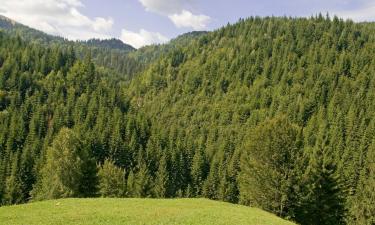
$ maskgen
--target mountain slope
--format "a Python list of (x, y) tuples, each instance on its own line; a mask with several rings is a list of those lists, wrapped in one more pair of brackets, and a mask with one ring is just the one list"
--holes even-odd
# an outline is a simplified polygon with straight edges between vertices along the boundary
[[(38, 30), (29, 27), (12, 20), (4, 16), (0, 15), (0, 28), (12, 34), (16, 34), (25, 39), (29, 41), (34, 41), (38, 42), (42, 44), (62, 43), (69, 44), (74, 44), (75, 42), (56, 36), (47, 34)], [(114, 39), (101, 40), (99, 39), (92, 39), (85, 41), (80, 41), (75, 43), (79, 44), (78, 43), (92, 47), (108, 49), (119, 50), (127, 52), (136, 50), (131, 46), (122, 42), (121, 40), (112, 38)]]
[(12, 225), (29, 223), (29, 225), (38, 224), (98, 224), (102, 225), (107, 224), (142, 224), (146, 225), (159, 224), (170, 225), (174, 224), (207, 225), (231, 224), (235, 225), (239, 224), (246, 225), (292, 225), (293, 223), (283, 220), (271, 214), (258, 209), (225, 203), (211, 201), (203, 199), (177, 199), (173, 200), (151, 199), (64, 199), (58, 200), (31, 203), (24, 205), (5, 207), (0, 208), (0, 223)]
[(83, 43), (89, 46), (96, 47), (111, 49), (116, 49), (124, 51), (134, 51), (135, 49), (131, 46), (124, 43), (121, 40), (113, 38), (111, 39), (104, 40), (96, 39), (92, 39), (82, 42)]
[(59, 46), (63, 48), (72, 47), (78, 57), (82, 59), (90, 52), (93, 61), (96, 65), (105, 67), (112, 70), (115, 73), (120, 74), (130, 79), (131, 75), (139, 71), (143, 63), (134, 61), (133, 57), (127, 55), (136, 49), (118, 39), (111, 39), (105, 40), (93, 39), (85, 41), (73, 41), (60, 37), (47, 34), (16, 22), (6, 17), (0, 15), (0, 29), (13, 36), (17, 36), (26, 41), (29, 42), (48, 47)]
[(55, 42), (58, 43), (65, 42), (69, 41), (63, 38), (47, 34), (38, 30), (34, 29), (19, 23), (4, 16), (0, 15), (0, 29), (2, 29), (7, 32), (15, 35), (19, 35), (20, 37), (24, 38), (29, 41), (32, 41), (40, 43), (51, 43)]
[(64, 38), (47, 34), (19, 23), (1, 15), (0, 16), (0, 29), (12, 35), (17, 35), (27, 41), (48, 46), (59, 45), (73, 47), (77, 55), (81, 60), (89, 51), (95, 64), (111, 69), (115, 73), (121, 74), (129, 79), (147, 67), (149, 63), (153, 62), (163, 54), (167, 54), (174, 48), (178, 46), (183, 46), (202, 35), (206, 34), (208, 32), (192, 32), (181, 35), (176, 38), (171, 40), (170, 43), (162, 45), (153, 45), (144, 47), (137, 51), (135, 48), (115, 38), (109, 39), (90, 39), (86, 41), (70, 41)]
[[(369, 193), (374, 180), (367, 182), (365, 176), (373, 171), (373, 165), (367, 155), (374, 151), (375, 103), (375, 62), (372, 56), (375, 51), (374, 24), (359, 24), (334, 18), (329, 19), (321, 17), (307, 19), (271, 18), (250, 18), (205, 35), (185, 46), (175, 49), (173, 54), (163, 57), (134, 80), (130, 87), (133, 107), (149, 116), (153, 125), (152, 136), (158, 136), (162, 143), (169, 143), (171, 138), (184, 147), (191, 159), (194, 191), (207, 197), (249, 204), (255, 201), (263, 208), (296, 216), (299, 223), (314, 224), (337, 224), (358, 216), (361, 210), (374, 210), (371, 204), (361, 203), (356, 198), (363, 198), (361, 192)], [(296, 161), (290, 165), (284, 163), (289, 160), (273, 161), (278, 152), (247, 167), (248, 158), (247, 151), (254, 151), (247, 146), (261, 146), (262, 142), (253, 145), (253, 129), (270, 126), (285, 117), (302, 132)], [(285, 172), (272, 169), (268, 173), (254, 174), (251, 170), (252, 166), (271, 162), (277, 168), (294, 168), (292, 180), (279, 181), (279, 186), (275, 187), (274, 181), (265, 178), (277, 175), (288, 177)], [(266, 195), (268, 190), (281, 190), (286, 187), (285, 192), (278, 193), (288, 199), (276, 209), (277, 201), (256, 198), (260, 195)], [(244, 177), (257, 179), (260, 175), (264, 180), (258, 180), (260, 188), (251, 192), (251, 185)], [(326, 202), (325, 211), (320, 206), (320, 199), (331, 199)], [(344, 211), (349, 211), (351, 215), (344, 219)], [(367, 187), (357, 187), (365, 181)], [(296, 199), (298, 195), (310, 197)], [(299, 193), (291, 196), (288, 191)], [(194, 179), (205, 181), (195, 183)], [(324, 191), (317, 188), (324, 186)]]
[[(129, 77), (108, 70), (110, 59), (100, 67), (96, 66), (89, 54), (76, 55), (72, 48), (63, 44), (56, 47), (28, 43), (18, 38), (0, 31), (0, 194), (1, 204), (25, 203), (30, 199), (46, 199), (66, 197), (155, 197), (159, 198), (190, 197), (202, 197), (259, 207), (282, 217), (289, 218), (303, 224), (367, 224), (374, 220), (374, 187), (375, 117), (375, 34), (374, 24), (364, 24), (319, 16), (311, 18), (265, 18), (253, 17), (211, 32), (186, 37), (176, 43), (142, 48), (129, 54), (136, 66), (130, 69), (125, 63), (122, 69), (128, 70)], [(110, 58), (107, 51), (97, 50), (103, 60)]]

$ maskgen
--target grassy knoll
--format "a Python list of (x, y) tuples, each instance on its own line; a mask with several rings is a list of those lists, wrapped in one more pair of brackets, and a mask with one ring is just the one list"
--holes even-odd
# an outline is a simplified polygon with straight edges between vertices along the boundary
[(162, 225), (173, 225), (177, 224), (190, 225), (195, 225), (199, 224), (208, 225), (212, 224), (239, 225), (243, 224), (256, 225), (292, 225), (293, 223), (283, 220), (271, 214), (259, 209), (203, 199), (112, 199), (98, 198), (100, 199), (66, 199), (45, 201), (21, 205), (0, 207), (0, 224), (8, 225), (19, 224), (31, 225), (36, 224), (96, 224), (100, 225), (109, 224), (124, 224), (135, 225), (139, 224)]

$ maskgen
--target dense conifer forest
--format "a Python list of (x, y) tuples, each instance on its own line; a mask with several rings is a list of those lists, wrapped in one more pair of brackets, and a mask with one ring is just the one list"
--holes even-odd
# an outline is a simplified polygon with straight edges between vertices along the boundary
[(301, 224), (312, 225), (347, 224), (372, 225), (375, 221), (375, 23), (359, 23), (319, 15), (311, 18), (250, 17), (212, 32), (193, 33), (182, 36), (165, 45), (151, 46), (140, 49), (112, 49), (109, 44), (118, 45), (116, 41), (106, 43), (94, 40), (85, 44), (61, 40), (51, 42), (29, 40), (34, 37), (29, 33), (8, 32), (9, 27), (3, 25), (0, 36), (0, 204), (16, 204), (39, 200), (72, 197), (150, 197), (154, 198), (201, 197), (258, 207)]

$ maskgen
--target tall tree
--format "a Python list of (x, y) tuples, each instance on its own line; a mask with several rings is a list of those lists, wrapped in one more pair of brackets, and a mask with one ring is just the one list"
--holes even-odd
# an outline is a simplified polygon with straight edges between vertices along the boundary
[(169, 193), (168, 194), (169, 184), (169, 176), (167, 168), (167, 162), (166, 157), (167, 156), (163, 155), (159, 163), (159, 165), (156, 175), (154, 187), (154, 192), (155, 196), (159, 198), (163, 198), (168, 197)]
[(364, 166), (360, 174), (360, 179), (358, 184), (357, 191), (354, 197), (353, 201), (349, 210), (350, 215), (349, 220), (349, 224), (364, 225), (370, 225), (375, 224), (375, 141), (373, 141), (370, 147), (369, 147)]
[(134, 179), (134, 192), (132, 192), (136, 195), (133, 197), (150, 197), (151, 193), (152, 183), (151, 177), (149, 173), (149, 171), (146, 164), (145, 163), (141, 163), (139, 171), (135, 174)]
[(80, 190), (82, 180), (84, 180), (83, 171), (83, 166), (86, 159), (82, 144), (76, 134), (71, 130), (67, 128), (62, 128), (58, 134), (54, 139), (51, 146), (47, 151), (46, 160), (41, 171), (38, 182), (35, 186), (32, 192), (32, 196), (34, 200), (45, 199), (51, 199), (67, 197), (80, 197), (84, 195)]
[(344, 194), (342, 186), (334, 164), (332, 160), (324, 149), (318, 148), (313, 150), (309, 158), (309, 162), (305, 172), (300, 181), (301, 190), (299, 194), (299, 198), (294, 199), (296, 204), (295, 214), (295, 219), (302, 224), (311, 225), (320, 224), (324, 225), (337, 224), (344, 224), (343, 216), (345, 211), (344, 208)]
[(191, 169), (192, 184), (193, 194), (196, 196), (200, 196), (202, 191), (203, 184), (208, 172), (207, 166), (207, 162), (204, 154), (200, 148), (195, 152), (193, 159)]
[(258, 125), (251, 133), (243, 152), (241, 160), (241, 171), (239, 179), (240, 191), (240, 202), (244, 204), (260, 207), (264, 209), (275, 213), (281, 216), (288, 215), (288, 208), (290, 204), (290, 199), (293, 177), (295, 163), (297, 158), (301, 151), (296, 140), (300, 129), (299, 127), (289, 122), (287, 118), (282, 116), (264, 122)]
[(5, 190), (4, 199), (3, 201), (7, 204), (14, 204), (21, 203), (23, 200), (22, 189), (22, 185), (19, 174), (19, 157), (17, 153), (15, 156), (16, 157), (12, 157), (12, 161), (11, 174), (6, 180), (5, 185)]
[(108, 159), (104, 161), (104, 163), (99, 168), (98, 174), (99, 178), (99, 194), (103, 197), (124, 197), (125, 193), (126, 193), (126, 189), (125, 170), (118, 167), (114, 164), (114, 162), (108, 160)]

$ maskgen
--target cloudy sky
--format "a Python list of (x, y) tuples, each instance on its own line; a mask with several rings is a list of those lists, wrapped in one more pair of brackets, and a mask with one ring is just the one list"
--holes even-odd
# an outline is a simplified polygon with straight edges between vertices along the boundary
[(43, 31), (47, 33), (61, 36), (75, 40), (83, 40), (91, 38), (106, 38), (115, 37), (138, 48), (149, 44), (166, 42), (180, 34), (195, 30), (213, 30), (229, 23), (235, 23), (238, 19), (256, 15), (263, 16), (310, 16), (320, 12), (334, 14), (344, 18), (350, 18), (356, 21), (375, 21), (375, 0), (252, 0), (1, 0), (0, 7), (0, 14), (8, 17), (29, 26)]

